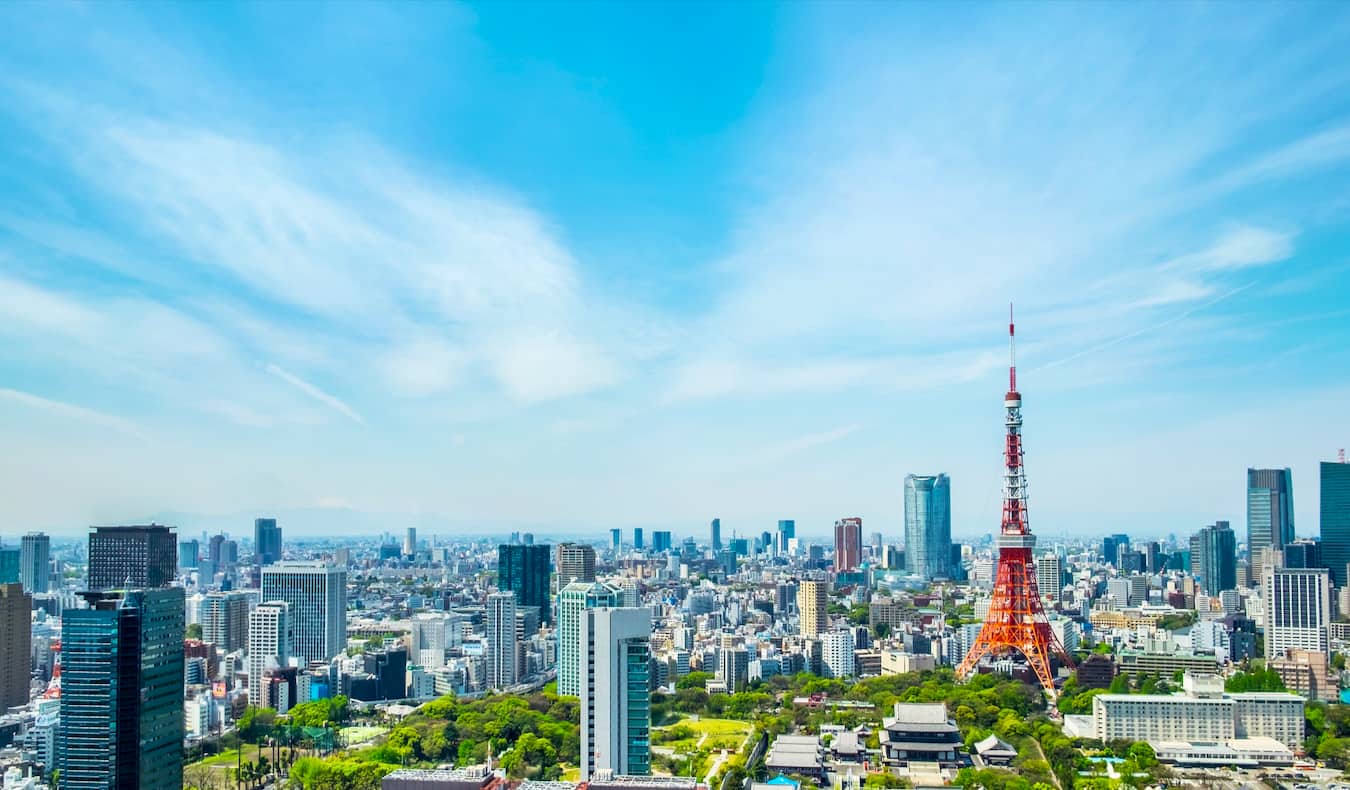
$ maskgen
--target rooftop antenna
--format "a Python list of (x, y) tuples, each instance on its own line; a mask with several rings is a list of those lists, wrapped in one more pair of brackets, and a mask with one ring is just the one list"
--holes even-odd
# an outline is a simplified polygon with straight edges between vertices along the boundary
[(1346, 449), (1342, 448), (1338, 450), (1338, 462), (1343, 464), (1346, 463)]
[(1010, 383), (1009, 392), (1016, 392), (1015, 357), (1015, 326), (1013, 318), (1013, 303), (1010, 302), (1009, 309), (1010, 366), (1009, 375)]

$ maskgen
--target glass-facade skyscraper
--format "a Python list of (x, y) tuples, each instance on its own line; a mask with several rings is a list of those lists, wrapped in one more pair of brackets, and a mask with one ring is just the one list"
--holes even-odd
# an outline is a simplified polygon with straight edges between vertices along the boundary
[(558, 595), (558, 650), (557, 691), (558, 695), (580, 696), (581, 674), (580, 661), (583, 653), (580, 638), (581, 620), (586, 609), (621, 606), (622, 594), (619, 590), (593, 580), (588, 582), (580, 581), (566, 584)]
[(84, 593), (89, 609), (67, 609), (62, 616), (62, 688), (56, 766), (60, 771), (60, 787), (71, 790), (107, 790), (111, 788), (176, 788), (182, 786), (184, 635), (184, 594), (181, 588), (156, 589)]
[(905, 523), (905, 559), (907, 571), (924, 579), (951, 578), (950, 559), (951, 535), (949, 478), (945, 474), (926, 476), (906, 475), (904, 491)]
[(1201, 528), (1198, 537), (1198, 574), (1204, 590), (1209, 596), (1218, 595), (1221, 591), (1236, 589), (1236, 539), (1228, 521), (1217, 521), (1214, 525)]
[(159, 588), (166, 586), (175, 579), (177, 572), (177, 549), (176, 536), (168, 526), (152, 524), (141, 526), (113, 526), (95, 527), (88, 537), (88, 587), (93, 590)]
[(346, 621), (346, 570), (319, 562), (284, 562), (262, 568), (261, 601), (283, 601), (289, 605), (289, 615), (292, 628), (292, 653), (305, 665), (317, 661), (329, 661), (344, 650), (347, 644)]
[(550, 559), (551, 547), (547, 545), (516, 545), (500, 544), (498, 552), (498, 590), (515, 593), (517, 607), (538, 607), (542, 621), (549, 623), (553, 621), (550, 603)]
[(720, 518), (715, 518), (710, 521), (711, 541), (711, 546), (714, 551), (722, 549), (721, 527)]
[(1350, 561), (1350, 463), (1336, 462), (1322, 462), (1320, 466), (1320, 527), (1322, 559), (1329, 569), (1335, 585), (1339, 587), (1347, 585), (1347, 565)]
[(50, 566), (50, 539), (46, 534), (35, 532), (24, 535), (21, 540), (20, 580), (25, 590), (30, 593), (47, 593), (49, 588)]
[(6, 547), (0, 546), (0, 584), (20, 583), (21, 549), (17, 547)]
[(1261, 566), (1261, 552), (1267, 548), (1281, 549), (1294, 540), (1294, 515), (1292, 493), (1292, 477), (1290, 469), (1249, 469), (1247, 491), (1247, 545), (1255, 578), (1260, 579), (1264, 570)]
[(780, 554), (788, 554), (791, 547), (790, 541), (795, 538), (795, 520), (791, 519), (780, 519), (777, 524), (777, 530), (778, 550)]
[(282, 557), (282, 532), (275, 518), (256, 518), (255, 522), (254, 535), (254, 549), (257, 563), (261, 565), (273, 564), (280, 561)]

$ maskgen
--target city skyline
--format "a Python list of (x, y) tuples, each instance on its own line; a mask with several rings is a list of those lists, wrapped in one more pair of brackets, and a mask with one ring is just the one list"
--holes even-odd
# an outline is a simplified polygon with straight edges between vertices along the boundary
[(944, 469), (953, 479), (952, 534), (965, 537), (997, 530), (999, 403), (989, 395), (1002, 373), (1001, 312), (1017, 301), (1027, 422), (1039, 439), (1029, 456), (1031, 525), (1038, 535), (1105, 534), (1145, 522), (1180, 535), (1222, 519), (1244, 532), (1243, 469), (1291, 467), (1299, 534), (1316, 534), (1319, 466), (1350, 442), (1347, 383), (1345, 169), (1350, 160), (1350, 106), (1337, 90), (1350, 68), (1336, 53), (1350, 19), (1308, 8), (1258, 7), (1236, 28), (1222, 9), (965, 7), (950, 14), (809, 6), (719, 6), (685, 21), (677, 5), (650, 4), (618, 16), (601, 6), (520, 12), (508, 6), (331, 7), (299, 54), (272, 33), (300, 13), (283, 7), (186, 7), (154, 16), (135, 6), (0, 8), (15, 45), (0, 55), (0, 129), (13, 144), (0, 153), (0, 306), (4, 311), (0, 436), (13, 450), (0, 515), (15, 531), (71, 535), (98, 523), (194, 523), (162, 514), (271, 513), (302, 534), (312, 528), (284, 513), (319, 507), (559, 534), (635, 525), (692, 535), (714, 515), (750, 535), (793, 517), (807, 537), (854, 513), (892, 540), (902, 529), (904, 475)]

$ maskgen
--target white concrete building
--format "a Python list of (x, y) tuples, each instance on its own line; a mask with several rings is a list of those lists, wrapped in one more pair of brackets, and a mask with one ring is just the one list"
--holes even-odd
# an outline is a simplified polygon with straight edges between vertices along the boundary
[(1240, 738), (1269, 737), (1291, 748), (1302, 742), (1304, 727), (1304, 699), (1294, 694), (1253, 692), (1229, 694), (1223, 692), (1223, 680), (1220, 676), (1189, 673), (1185, 676), (1185, 693), (1171, 695), (1107, 694), (1093, 699), (1093, 728), (1095, 737), (1103, 741), (1119, 739), (1131, 740), (1218, 743)]
[(504, 689), (517, 684), (517, 657), (518, 645), (516, 607), (516, 599), (513, 592), (494, 592), (487, 596), (485, 659), (487, 666), (487, 689)]
[(580, 622), (579, 643), (585, 652), (580, 661), (582, 673), (580, 701), (580, 780), (585, 782), (598, 772), (609, 770), (616, 774), (650, 775), (650, 700), (649, 683), (651, 609), (601, 607), (584, 610)]
[(265, 676), (269, 669), (284, 666), (289, 658), (291, 649), (291, 634), (288, 603), (282, 601), (268, 601), (257, 606), (248, 616), (248, 640), (247, 661), (249, 705), (256, 707), (268, 707)]
[(327, 662), (344, 651), (347, 643), (346, 624), (346, 570), (321, 562), (281, 562), (262, 568), (261, 601), (283, 601), (289, 605), (288, 616), (292, 624), (292, 652), (303, 666), (318, 661)]
[(1267, 622), (1265, 628), (1265, 658), (1283, 657), (1288, 649), (1299, 649), (1327, 653), (1329, 648), (1328, 624), (1331, 620), (1331, 587), (1329, 573), (1326, 569), (1272, 568), (1266, 571), (1264, 579), (1264, 596)]
[(854, 656), (855, 644), (853, 634), (848, 631), (830, 631), (821, 636), (822, 650), (822, 668), (826, 677), (847, 678), (855, 676), (856, 672)]

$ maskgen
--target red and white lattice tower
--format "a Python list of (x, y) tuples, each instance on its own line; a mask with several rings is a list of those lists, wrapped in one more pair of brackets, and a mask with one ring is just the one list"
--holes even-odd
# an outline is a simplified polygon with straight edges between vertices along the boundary
[(1073, 662), (1050, 628), (1037, 587), (1034, 566), (1035, 537), (1030, 532), (1027, 516), (1026, 482), (1023, 464), (1021, 397), (1016, 385), (1014, 331), (1010, 306), (1010, 356), (1009, 389), (1005, 396), (1006, 430), (1002, 518), (997, 569), (990, 609), (976, 640), (957, 670), (958, 676), (969, 676), (983, 657), (1017, 652), (1023, 656), (1048, 693), (1055, 694), (1051, 664), (1052, 652), (1070, 667)]

